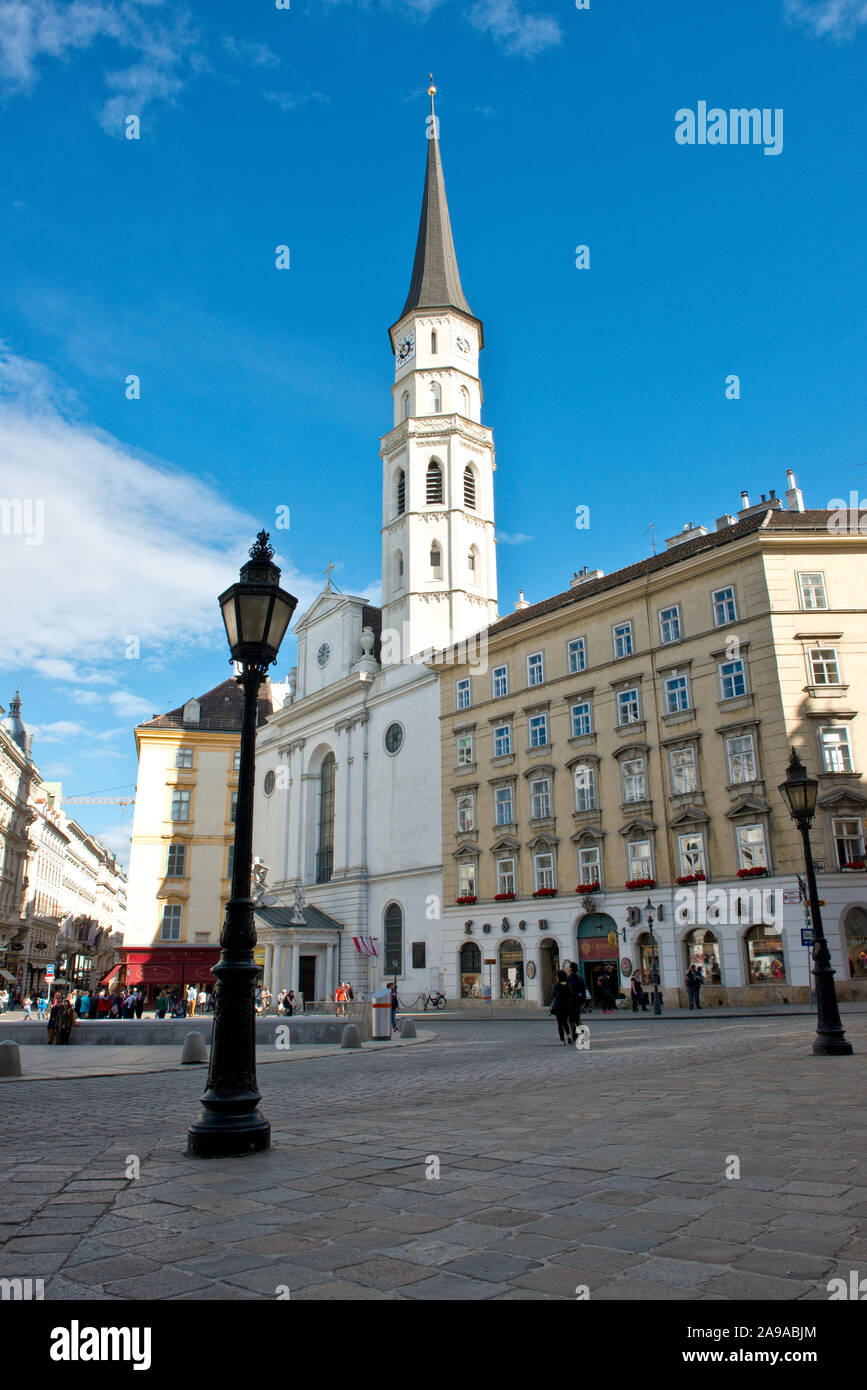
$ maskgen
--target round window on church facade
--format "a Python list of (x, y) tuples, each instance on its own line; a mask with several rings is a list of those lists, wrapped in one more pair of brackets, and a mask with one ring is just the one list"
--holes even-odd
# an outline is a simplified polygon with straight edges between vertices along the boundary
[(385, 735), (385, 747), (387, 752), (393, 755), (399, 752), (402, 746), (404, 739), (404, 730), (400, 723), (394, 722), (388, 726)]
[(275, 772), (272, 769), (266, 772), (264, 779), (264, 791), (266, 795), (271, 795), (274, 790), (276, 782)]

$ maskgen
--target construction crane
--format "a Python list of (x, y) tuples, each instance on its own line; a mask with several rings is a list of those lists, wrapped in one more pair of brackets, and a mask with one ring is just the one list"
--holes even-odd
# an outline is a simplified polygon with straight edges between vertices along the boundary
[(135, 795), (124, 797), (98, 794), (78, 796), (66, 796), (59, 788), (54, 794), (57, 806), (78, 805), (120, 805), (122, 818), (126, 807), (135, 803)]

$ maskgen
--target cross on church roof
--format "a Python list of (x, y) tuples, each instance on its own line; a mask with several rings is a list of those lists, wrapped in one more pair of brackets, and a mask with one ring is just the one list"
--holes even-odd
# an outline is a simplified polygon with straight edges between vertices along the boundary
[(332, 591), (331, 574), (336, 567), (333, 563), (329, 563), (326, 567), (324, 572), (327, 577), (327, 586), (326, 591)]

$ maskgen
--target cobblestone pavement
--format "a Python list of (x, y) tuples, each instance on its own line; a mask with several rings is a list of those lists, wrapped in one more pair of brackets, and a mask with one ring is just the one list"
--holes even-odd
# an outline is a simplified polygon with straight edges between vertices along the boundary
[[(2, 1089), (5, 1120), (0, 1141), (0, 1277), (45, 1278), (47, 1299), (273, 1299), (283, 1285), (294, 1299), (572, 1299), (586, 1285), (592, 1300), (688, 1299), (825, 1300), (829, 1278), (867, 1269), (867, 1184), (862, 1176), (865, 1145), (864, 1070), (867, 1018), (848, 1016), (845, 1023), (857, 1055), (846, 1059), (811, 1056), (812, 1024), (805, 1018), (720, 1019), (712, 1024), (638, 1020), (626, 1029), (591, 1027), (589, 1052), (559, 1046), (552, 1022), (437, 1023), (438, 1040), (424, 1045), (262, 1068), (263, 1108), (274, 1128), (271, 1153), (242, 1159), (202, 1161), (183, 1157), (186, 1127), (197, 1114), (203, 1069), (22, 1083)], [(131, 1155), (140, 1161), (140, 1177), (127, 1177)], [(737, 1158), (741, 1177), (726, 1178)]]

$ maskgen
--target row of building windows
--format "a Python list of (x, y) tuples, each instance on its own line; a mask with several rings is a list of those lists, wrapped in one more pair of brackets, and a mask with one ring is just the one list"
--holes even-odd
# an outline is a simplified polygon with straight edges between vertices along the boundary
[[(831, 817), (830, 828), (835, 857), (834, 870), (863, 870), (865, 853), (864, 822), (859, 816)], [(762, 822), (734, 826), (738, 869), (742, 871), (770, 870), (766, 828)], [(677, 879), (708, 878), (709, 868), (705, 831), (690, 830), (676, 835)], [(626, 882), (656, 882), (655, 858), (653, 837), (632, 838), (626, 842)], [(578, 885), (603, 891), (605, 884), (602, 844), (589, 839), (577, 848)], [(558, 887), (556, 872), (556, 847), (550, 846), (532, 852), (532, 892), (556, 891)], [(512, 853), (495, 853), (496, 895), (518, 895), (517, 856)], [(469, 856), (458, 864), (458, 898), (476, 897), (477, 856)]]
[[(807, 653), (808, 676), (812, 684), (835, 685), (840, 683), (839, 664), (836, 648), (813, 648)], [(823, 574), (819, 572), (798, 572), (797, 577), (802, 607), (812, 609), (828, 607)], [(723, 627), (737, 621), (737, 604), (734, 586), (726, 586), (711, 593), (711, 604), (714, 627)], [(667, 645), (681, 641), (684, 635), (679, 604), (657, 610), (661, 644)], [(612, 625), (612, 654), (616, 661), (635, 655), (634, 633), (632, 619)], [(567, 642), (567, 674), (581, 674), (588, 666), (587, 637), (578, 637)], [(526, 688), (542, 686), (545, 680), (544, 652), (540, 651), (526, 657)], [(509, 667), (505, 663), (492, 668), (492, 698), (501, 698), (510, 694)], [(457, 684), (457, 708), (468, 708), (471, 702), (470, 680), (466, 677)]]
[[(191, 799), (191, 790), (174, 787), (171, 793), (170, 820), (179, 823), (188, 823), (190, 819)], [(234, 791), (231, 795), (229, 817), (231, 823), (236, 822), (238, 793)]]
[[(443, 550), (439, 542), (434, 542), (431, 546), (429, 559), (433, 579), (443, 579)], [(472, 546), (467, 553), (467, 569), (470, 582), (474, 584), (480, 583), (480, 552), (476, 546)], [(393, 563), (394, 567), (394, 581), (397, 588), (403, 587), (405, 570), (403, 554), (399, 549), (395, 554)]]

